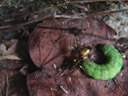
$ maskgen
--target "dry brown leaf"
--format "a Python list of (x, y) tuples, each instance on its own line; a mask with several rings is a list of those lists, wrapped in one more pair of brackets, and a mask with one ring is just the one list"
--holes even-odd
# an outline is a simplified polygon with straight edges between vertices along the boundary
[(70, 56), (71, 51), (76, 47), (85, 46), (83, 47), (95, 45), (103, 43), (110, 44), (114, 44), (114, 42), (112, 39), (114, 34), (116, 34), (116, 31), (114, 30), (102, 21), (100, 21), (90, 18), (87, 18), (83, 19), (75, 19), (67, 21), (64, 19), (50, 20), (46, 20), (42, 23), (37, 26), (31, 35), (29, 41), (29, 49), (30, 55), (32, 59), (36, 66), (40, 67), (48, 63), (54, 59), (58, 58), (62, 60), (59, 63), (60, 66), (63, 61), (63, 58), (67, 56), (67, 57)]

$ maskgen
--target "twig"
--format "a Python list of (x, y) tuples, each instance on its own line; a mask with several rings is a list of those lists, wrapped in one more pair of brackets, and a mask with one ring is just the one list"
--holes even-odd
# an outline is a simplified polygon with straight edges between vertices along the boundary
[(83, 3), (96, 2), (101, 2), (114, 1), (120, 1), (118, 2), (128, 1), (126, 0), (80, 0), (82, 1), (78, 0), (76, 1), (66, 1), (66, 3), (73, 4), (79, 3), (83, 4)]
[[(64, 4), (58, 4), (57, 6), (53, 5), (49, 6), (51, 7), (41, 8), (40, 10), (32, 12), (26, 13), (19, 13), (11, 15), (9, 15), (9, 17), (18, 16), (22, 16), (20, 17), (24, 16), (28, 16), (28, 15), (40, 13), (40, 12), (52, 9), (53, 8), (55, 8), (67, 5), (66, 3), (62, 3)], [(2, 16), (0, 16), (1, 17), (7, 17), (4, 15)]]
[[(43, 8), (40, 9), (40, 10), (32, 12), (26, 13), (19, 13), (11, 15), (8, 15), (11, 17), (18, 17), (14, 19), (18, 19), (19, 19), (23, 17), (28, 16), (34, 14), (40, 13), (44, 11), (48, 10), (59, 7), (66, 5), (66, 3), (62, 3), (64, 4), (58, 4), (57, 6), (53, 6), (53, 5), (49, 7)], [(14, 22), (14, 20), (13, 21), (9, 19), (8, 20), (1, 22), (0, 23), (1, 24)], [(0, 18), (4, 17), (5, 18), (6, 17), (7, 19), (8, 16), (0, 16)], [(7, 28), (8, 28), (8, 27), (7, 26)], [(1, 29), (1, 28), (0, 27), (0, 29)]]
[(123, 87), (117, 78), (115, 76), (114, 81), (119, 87), (119, 89), (120, 87), (123, 92), (124, 92), (125, 96), (128, 96), (128, 94), (124, 87)]
[(15, 55), (7, 55), (3, 56), (0, 56), (0, 60), (10, 59), (11, 60), (23, 60), (21, 58)]
[(107, 15), (115, 13), (124, 12), (128, 11), (128, 9), (122, 9), (124, 10), (111, 11), (110, 10), (106, 11), (97, 12), (97, 13), (88, 14), (88, 16), (93, 17), (97, 16), (101, 15), (99, 16)]
[[(80, 18), (90, 17), (101, 16), (114, 13), (123, 12), (128, 11), (128, 9), (125, 9), (116, 11), (111, 11), (107, 10), (109, 11), (105, 11), (89, 14), (84, 14), (76, 15), (78, 14), (74, 15), (54, 15), (55, 18), (67, 18), (71, 19)], [(0, 29), (0, 30), (4, 30), (10, 28), (12, 28), (17, 26), (21, 27), (19, 26), (24, 26), (30, 24), (40, 21), (44, 20), (44, 19), (52, 17), (51, 13), (50, 15), (39, 18), (33, 20), (18, 24), (12, 25), (1, 26)], [(73, 4), (71, 2), (67, 1), (66, 2), (66, 3), (59, 4), (56, 6), (54, 5), (53, 7), (53, 5), (49, 7), (43, 8), (38, 11), (28, 13), (24, 14), (26, 13), (15, 14), (17, 15), (11, 15), (13, 16), (17, 16), (18, 18), (17, 19), (22, 17), (25, 16), (31, 15), (36, 13), (40, 13), (40, 12), (54, 8), (61, 7), (59, 6), (64, 6), (69, 4)], [(89, 1), (91, 2), (94, 1), (92, 2), (97, 1), (115, 1), (113, 0), (85, 0), (87, 1), (82, 1), (83, 2), (89, 2)], [(9, 20), (5, 20), (7, 21), (1, 22), (0, 23), (10, 23), (15, 21), (13, 20), (14, 21)], [(79, 2), (81, 1), (77, 1), (76, 2), (76, 3)], [(73, 2), (75, 2), (74, 0)]]
[(33, 3), (41, 1), (39, 0), (35, 0), (28, 2), (24, 4), (4, 4), (6, 0), (4, 0), (0, 5), (0, 7), (7, 7), (5, 6), (10, 7), (15, 7), (19, 8), (20, 7), (24, 7), (26, 4), (28, 6)]
[(78, 19), (83, 17), (79, 15), (64, 15), (66, 14), (60, 15), (56, 15), (55, 13), (54, 17), (56, 18), (60, 18), (73, 19)]
[(86, 7), (79, 4), (72, 4), (72, 5), (85, 11), (85, 12), (88, 11), (88, 7), (87, 9)]
[(48, 18), (52, 17), (51, 13), (50, 15), (45, 16), (40, 18), (29, 21), (22, 23), (14, 25), (1, 26), (0, 29), (0, 30), (4, 30), (9, 28), (13, 28), (19, 26), (19, 27), (22, 26), (20, 27), (27, 25), (41, 21)]
[[(128, 9), (122, 9), (124, 10), (112, 11), (104, 11), (95, 13), (89, 14), (86, 15), (86, 14), (82, 16), (82, 13), (80, 18), (80, 15), (54, 15), (56, 19), (57, 18), (68, 18), (72, 19), (81, 18), (81, 19), (86, 17), (90, 17), (101, 16), (109, 14), (117, 13), (122, 12), (128, 11)], [(52, 14), (39, 18), (26, 22), (20, 24), (12, 25), (1, 26), (0, 29), (1, 30), (7, 29), (13, 27), (19, 26), (23, 26), (34, 23), (40, 21), (41, 21), (48, 18), (52, 17)]]
[(4, 0), (0, 5), (1, 8), (2, 6), (5, 2), (7, 0)]
[(95, 13), (88, 14), (84, 14), (76, 15), (78, 14), (74, 15), (55, 15), (57, 14), (54, 15), (56, 19), (57, 18), (69, 18), (67, 19), (71, 18), (70, 19), (82, 18), (83, 16), (83, 18), (87, 17), (91, 17), (100, 16), (111, 14), (115, 13), (124, 12), (128, 11), (128, 9), (122, 9), (124, 10), (113, 11), (107, 10), (109, 11), (103, 11)]

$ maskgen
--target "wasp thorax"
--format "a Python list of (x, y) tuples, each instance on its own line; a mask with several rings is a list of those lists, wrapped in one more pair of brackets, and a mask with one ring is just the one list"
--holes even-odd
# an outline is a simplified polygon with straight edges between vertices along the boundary
[(89, 57), (87, 55), (89, 54), (90, 50), (89, 48), (83, 48), (80, 52), (81, 55), (84, 61), (86, 59)]

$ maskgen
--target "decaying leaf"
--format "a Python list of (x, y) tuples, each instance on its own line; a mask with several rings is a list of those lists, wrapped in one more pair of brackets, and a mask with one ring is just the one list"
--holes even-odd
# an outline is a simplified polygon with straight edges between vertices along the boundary
[(50, 77), (47, 73), (39, 72), (39, 71), (32, 74), (28, 76), (27, 80), (28, 88), (29, 88), (30, 96), (63, 96), (96, 96), (124, 96), (124, 92), (118, 87), (117, 86), (112, 80), (104, 81), (97, 80), (90, 78), (87, 76), (86, 75), (82, 74), (80, 70), (77, 70), (73, 72), (68, 72), (68, 74), (64, 74), (63, 76), (52, 76)]
[[(85, 46), (90, 46), (103, 43), (112, 44), (115, 42), (112, 39), (113, 35), (117, 32), (111, 28), (102, 21), (100, 21), (90, 18), (86, 18), (84, 19), (75, 19), (67, 21), (64, 19), (50, 20), (46, 20), (42, 23), (37, 26), (32, 34), (31, 34), (29, 42), (29, 49), (30, 55), (33, 61), (38, 67), (42, 66), (47, 63), (48, 63), (57, 57), (58, 58), (60, 58), (63, 62), (63, 58), (66, 56), (70, 56), (71, 50), (74, 49), (75, 49), (75, 47)], [(62, 63), (61, 61), (60, 63)]]
[(3, 43), (0, 44), (0, 60), (10, 59), (13, 60), (20, 60), (26, 57), (27, 57), (28, 53), (27, 49), (28, 50), (27, 42), (23, 40), (11, 39), (13, 40), (6, 40), (4, 41), (3, 39)]
[(7, 55), (14, 54), (16, 50), (16, 45), (17, 47), (18, 40), (11, 40), (9, 43), (11, 44), (7, 44), (7, 45), (3, 43), (0, 44), (0, 55)]

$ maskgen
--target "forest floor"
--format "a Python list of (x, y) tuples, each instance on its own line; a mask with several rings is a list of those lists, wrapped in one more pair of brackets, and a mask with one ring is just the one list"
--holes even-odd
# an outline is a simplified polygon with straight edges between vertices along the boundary
[[(128, 4), (127, 0), (80, 0), (41, 0), (35, 1), (37, 0), (0, 0), (0, 96), (128, 96), (128, 74), (127, 76), (128, 68), (128, 8)], [(81, 66), (84, 61), (81, 55), (81, 51), (86, 47), (88, 50), (91, 49), (87, 54), (87, 60), (91, 60), (95, 62), (99, 61), (104, 63), (104, 60), (99, 56), (97, 56), (98, 51), (96, 46), (102, 44), (106, 44), (114, 46), (118, 50), (122, 56), (123, 60), (123, 66), (118, 74), (113, 78), (109, 80), (97, 80), (88, 76), (83, 70)], [(109, 70), (107, 70), (110, 74)]]

